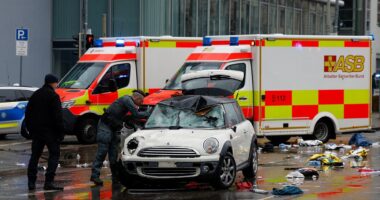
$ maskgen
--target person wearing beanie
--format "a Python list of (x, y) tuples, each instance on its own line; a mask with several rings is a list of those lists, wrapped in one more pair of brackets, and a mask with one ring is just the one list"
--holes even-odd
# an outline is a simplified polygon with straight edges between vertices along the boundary
[(60, 155), (60, 144), (64, 137), (63, 119), (60, 99), (58, 95), (55, 91), (58, 83), (58, 78), (51, 74), (45, 75), (44, 85), (33, 94), (30, 99), (26, 108), (25, 115), (25, 123), (32, 139), (32, 148), (31, 146), (32, 153), (29, 161), (27, 173), (28, 177), (28, 190), (35, 190), (36, 186), (37, 172), (38, 162), (45, 146), (47, 146), (49, 155), (48, 162), (48, 166), (45, 175), (45, 179), (44, 190), (63, 190), (63, 187), (57, 187), (54, 183), (54, 179)]

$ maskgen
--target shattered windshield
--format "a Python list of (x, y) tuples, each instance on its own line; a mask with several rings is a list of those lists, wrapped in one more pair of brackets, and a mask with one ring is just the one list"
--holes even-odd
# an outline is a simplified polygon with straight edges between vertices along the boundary
[(106, 64), (107, 63), (79, 63), (74, 66), (72, 70), (71, 69), (60, 82), (58, 86), (59, 88), (76, 89), (87, 89), (104, 68)]
[(200, 111), (194, 112), (190, 110), (184, 110), (178, 109), (174, 107), (159, 104), (155, 108), (145, 125), (145, 128), (172, 128), (174, 127), (178, 129), (181, 128), (222, 128), (225, 126), (224, 119), (224, 111), (222, 106), (218, 105), (202, 109)]
[(185, 63), (181, 68), (175, 75), (166, 85), (164, 88), (164, 89), (169, 90), (181, 90), (182, 88), (181, 83), (181, 79), (182, 75), (190, 72), (206, 70), (220, 69), (220, 67), (222, 63), (210, 62), (193, 62), (191, 63)]

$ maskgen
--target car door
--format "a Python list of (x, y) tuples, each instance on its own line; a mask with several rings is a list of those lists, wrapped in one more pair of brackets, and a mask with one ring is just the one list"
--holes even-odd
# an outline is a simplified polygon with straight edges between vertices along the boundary
[(234, 105), (233, 103), (226, 103), (228, 104), (224, 104), (224, 107), (226, 115), (226, 127), (229, 128), (233, 129), (232, 133), (231, 142), (233, 153), (234, 158), (237, 165), (238, 165), (245, 161), (244, 158), (244, 153), (243, 149), (244, 145), (243, 146), (244, 140), (244, 130), (242, 126), (240, 125), (241, 123), (241, 117), (238, 116), (235, 110)]
[(12, 89), (1, 89), (0, 92), (0, 128), (5, 128), (9, 129), (16, 130), (19, 124), (19, 122), (23, 117), (26, 103), (21, 103), (17, 101), (18, 96), (16, 95), (16, 91)]
[(251, 144), (254, 131), (252, 124), (249, 120), (245, 119), (245, 118), (240, 107), (237, 103), (234, 103), (233, 106), (238, 118), (239, 118), (240, 123), (235, 126), (238, 126), (240, 130), (242, 130), (243, 135), (242, 133), (243, 140), (241, 144), (241, 150), (242, 162), (247, 161), (249, 157)]

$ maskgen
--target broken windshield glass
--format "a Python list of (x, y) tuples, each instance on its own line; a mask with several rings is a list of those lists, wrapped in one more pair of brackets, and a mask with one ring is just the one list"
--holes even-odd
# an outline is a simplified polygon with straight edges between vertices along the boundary
[(174, 129), (185, 128), (223, 128), (225, 124), (224, 123), (224, 115), (222, 106), (218, 105), (210, 107), (208, 107), (196, 112), (186, 109), (178, 109), (174, 107), (160, 104), (155, 107), (155, 108), (152, 114), (146, 123), (145, 128), (169, 128)]

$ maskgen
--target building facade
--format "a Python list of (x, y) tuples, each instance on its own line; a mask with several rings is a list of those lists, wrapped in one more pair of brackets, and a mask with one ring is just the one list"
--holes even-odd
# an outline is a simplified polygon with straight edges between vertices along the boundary
[[(326, 0), (153, 0), (87, 0), (88, 4), (83, 4), (86, 0), (53, 0), (53, 47), (54, 73), (62, 75), (70, 69), (77, 59), (73, 53), (77, 50), (71, 45), (73, 36), (82, 30), (84, 11), (87, 6), (88, 13), (88, 25), (95, 37), (106, 36), (134, 36), (138, 35), (155, 36), (163, 35), (180, 36), (230, 35), (237, 34), (260, 34), (272, 33), (295, 34), (307, 34), (314, 35), (329, 34), (327, 22), (328, 12)], [(331, 2), (330, 17), (333, 22), (335, 0)], [(345, 4), (340, 0), (341, 5)]]

